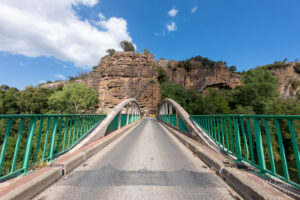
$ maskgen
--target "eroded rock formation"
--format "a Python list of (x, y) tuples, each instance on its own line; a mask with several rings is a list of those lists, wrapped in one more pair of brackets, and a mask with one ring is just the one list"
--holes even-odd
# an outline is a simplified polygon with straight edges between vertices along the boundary
[[(222, 62), (217, 62), (210, 66), (201, 64), (202, 62), (191, 60), (191, 69), (187, 70), (182, 67), (178, 67), (178, 61), (172, 60), (154, 60), (152, 56), (136, 52), (117, 52), (113, 55), (103, 57), (96, 68), (90, 73), (89, 77), (83, 80), (76, 80), (76, 82), (81, 82), (98, 90), (100, 102), (99, 110), (107, 111), (112, 108), (123, 100), (129, 98), (135, 98), (139, 103), (143, 111), (147, 113), (156, 113), (157, 106), (160, 101), (160, 86), (157, 77), (158, 75), (157, 68), (161, 67), (167, 72), (168, 80), (180, 84), (186, 88), (194, 88), (199, 92), (206, 93), (209, 88), (223, 88), (232, 89), (241, 84), (241, 75), (230, 72)], [(271, 69), (279, 79), (279, 90), (282, 97), (292, 97), (300, 95), (300, 74), (295, 72), (294, 67), (296, 63), (290, 63), (282, 68)], [(67, 83), (67, 81), (43, 85), (42, 87), (56, 88)]]
[(157, 78), (158, 73), (156, 69), (159, 66), (165, 69), (169, 80), (180, 84), (187, 88), (194, 88), (198, 91), (201, 92), (210, 87), (234, 88), (235, 86), (240, 84), (240, 76), (233, 74), (225, 67), (223, 63), (216, 63), (214, 67), (203, 66), (201, 62), (192, 61), (193, 69), (188, 72), (182, 68), (177, 68), (176, 72), (173, 68), (177, 66), (177, 61), (169, 61), (161, 60), (155, 61), (151, 55), (147, 55), (135, 52), (116, 52), (113, 56), (104, 56), (98, 65), (91, 73), (89, 77), (86, 81), (87, 84), (97, 89), (101, 103), (100, 109), (105, 110), (112, 108), (124, 99), (133, 97), (136, 98), (144, 112), (155, 113), (159, 102), (160, 102), (160, 87)]

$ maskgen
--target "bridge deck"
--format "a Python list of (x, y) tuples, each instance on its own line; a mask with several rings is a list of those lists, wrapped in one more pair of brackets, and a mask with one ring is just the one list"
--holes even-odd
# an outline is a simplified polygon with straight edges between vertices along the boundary
[(164, 131), (155, 119), (143, 119), (143, 122), (130, 132), (122, 136), (106, 148), (98, 153), (84, 164), (76, 169), (66, 177), (62, 179), (39, 195), (34, 199), (68, 199), (72, 200), (77, 199), (162, 199), (232, 199), (227, 187), (204, 163), (195, 156), (172, 136)]

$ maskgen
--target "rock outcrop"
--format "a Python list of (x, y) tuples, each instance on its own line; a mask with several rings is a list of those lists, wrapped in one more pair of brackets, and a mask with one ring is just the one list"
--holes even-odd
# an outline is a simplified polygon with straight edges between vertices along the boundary
[(112, 108), (123, 100), (129, 98), (135, 98), (139, 103), (143, 111), (147, 113), (151, 112), (153, 113), (157, 109), (157, 105), (160, 100), (160, 95), (159, 84), (157, 80), (157, 75), (155, 69), (155, 63), (152, 56), (134, 52), (117, 52), (112, 56), (106, 56), (102, 58), (97, 68), (92, 71), (87, 81), (89, 86), (95, 87), (99, 94), (99, 98), (101, 102), (100, 109), (105, 110)]
[(281, 95), (281, 97), (286, 98), (295, 97), (300, 96), (300, 74), (295, 71), (295, 67), (296, 63), (289, 63), (284, 67), (279, 68), (275, 69), (271, 69), (274, 73), (279, 79), (278, 89)]
[(200, 92), (205, 92), (209, 88), (221, 88), (234, 89), (237, 85), (241, 85), (241, 75), (232, 73), (225, 67), (225, 64), (221, 62), (218, 62), (211, 66), (204, 65), (200, 62), (191, 60), (192, 68), (188, 71), (183, 68), (177, 67), (178, 61), (170, 60), (172, 61), (160, 60), (156, 61), (158, 66), (163, 67), (167, 73), (169, 80), (176, 83), (180, 84), (186, 88), (186, 89), (193, 88)]
[(139, 103), (143, 111), (147, 113), (155, 113), (159, 102), (160, 102), (160, 86), (157, 79), (158, 73), (156, 69), (158, 67), (162, 67), (166, 72), (169, 80), (180, 84), (187, 88), (195, 88), (197, 91), (202, 92), (211, 87), (226, 88), (233, 88), (240, 84), (241, 84), (239, 75), (233, 74), (227, 69), (223, 63), (216, 63), (213, 67), (205, 66), (200, 62), (194, 61), (192, 63), (192, 69), (188, 72), (182, 68), (177, 68), (175, 72), (174, 68), (177, 66), (178, 61), (171, 61), (161, 60), (155, 61), (152, 56), (136, 52), (116, 52), (113, 56), (104, 56), (98, 65), (98, 67), (91, 72), (89, 77), (86, 81), (87, 85), (95, 88), (99, 94), (99, 98), (101, 102), (100, 109), (107, 110), (113, 107), (126, 98), (135, 98)]
[[(223, 62), (217, 62), (210, 65), (204, 65), (199, 61), (191, 60), (190, 70), (178, 66), (178, 61), (172, 60), (154, 60), (153, 56), (135, 52), (117, 52), (113, 55), (103, 57), (97, 66), (91, 72), (88, 78), (84, 79), (74, 80), (94, 88), (98, 91), (100, 103), (99, 108), (101, 110), (107, 111), (112, 108), (123, 100), (129, 98), (135, 98), (139, 103), (143, 112), (150, 114), (156, 112), (157, 106), (161, 100), (160, 93), (160, 85), (157, 79), (158, 73), (157, 67), (163, 68), (167, 74), (168, 80), (180, 84), (187, 89), (193, 88), (200, 92), (205, 94), (209, 88), (221, 88), (232, 89), (241, 84), (241, 75), (229, 71)], [(300, 74), (295, 72), (294, 67), (296, 63), (288, 63), (285, 67), (271, 69), (279, 79), (279, 91), (282, 97), (291, 97), (300, 96)], [(50, 84), (46, 84), (42, 86), (54, 89), (68, 83), (64, 81)]]

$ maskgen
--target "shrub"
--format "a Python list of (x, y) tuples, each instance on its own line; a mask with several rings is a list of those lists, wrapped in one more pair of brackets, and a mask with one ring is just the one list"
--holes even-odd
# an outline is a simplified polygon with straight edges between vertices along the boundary
[(115, 54), (114, 53), (117, 51), (114, 49), (109, 49), (105, 51), (111, 56)]
[(131, 42), (127, 41), (121, 41), (120, 44), (121, 47), (125, 52), (130, 51), (135, 51), (135, 48)]
[(167, 75), (164, 69), (160, 66), (159, 65), (156, 69), (156, 70), (158, 73), (157, 79), (159, 82), (161, 84), (167, 81), (168, 80)]
[(294, 70), (295, 72), (300, 74), (300, 62), (299, 62), (297, 63), (296, 63), (295, 67), (294, 65)]
[(229, 67), (229, 71), (234, 72), (236, 71), (237, 67), (233, 65), (234, 66), (231, 66)]

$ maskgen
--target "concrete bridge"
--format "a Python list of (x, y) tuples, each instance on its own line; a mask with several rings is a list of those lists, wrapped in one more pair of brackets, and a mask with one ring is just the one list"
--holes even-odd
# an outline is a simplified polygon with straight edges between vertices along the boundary
[[(159, 106), (157, 118), (142, 118), (138, 102), (134, 99), (127, 99), (115, 107), (107, 116), (93, 115), (44, 115), (0, 116), (0, 120), (6, 120), (0, 160), (1, 179), (0, 190), (0, 199), (137, 199), (300, 199), (298, 179), (299, 173), (299, 149), (296, 137), (298, 132), (294, 121), (299, 120), (300, 116), (247, 116), (243, 115), (191, 116), (178, 104), (173, 99), (165, 99)], [(277, 134), (281, 130), (280, 125), (283, 120), (287, 120), (295, 156), (296, 172), (292, 174), (287, 162), (281, 136), (278, 137), (282, 163), (282, 172), (278, 170), (278, 164), (274, 162), (272, 146), (268, 136), (272, 134), (272, 124), (270, 120), (274, 120)], [(269, 151), (270, 164), (266, 165), (265, 151)], [(15, 147), (13, 153), (6, 150), (11, 146)], [(261, 130), (261, 121), (268, 129)], [(266, 137), (267, 144), (263, 144), (264, 133)], [(25, 150), (20, 149), (23, 144)]]

